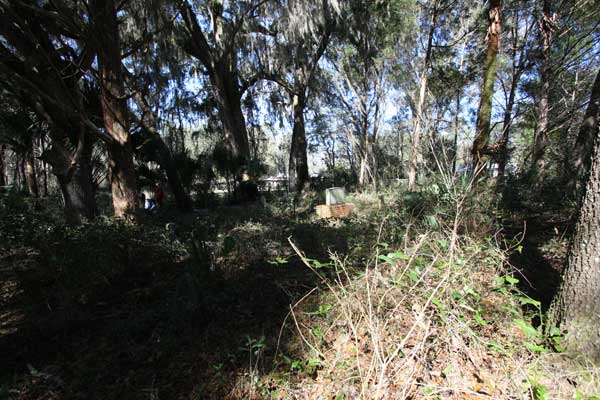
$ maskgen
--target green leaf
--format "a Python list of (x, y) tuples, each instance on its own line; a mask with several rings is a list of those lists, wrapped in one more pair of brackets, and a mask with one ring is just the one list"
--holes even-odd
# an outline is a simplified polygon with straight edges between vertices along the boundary
[(288, 260), (284, 258), (278, 257), (277, 258), (273, 260), (269, 260), (268, 263), (270, 264), (277, 265), (284, 264), (288, 263)]
[(487, 321), (481, 316), (479, 312), (475, 312), (477, 313), (473, 314), (473, 318), (478, 324), (483, 326), (487, 325)]
[(530, 337), (534, 337), (538, 335), (538, 331), (534, 328), (527, 322), (522, 319), (514, 319), (513, 321), (521, 330), (524, 334)]
[(511, 276), (507, 275), (505, 278), (508, 283), (512, 285), (519, 283), (519, 279), (517, 279)]
[(394, 264), (394, 260), (391, 258), (385, 255), (378, 255), (377, 258), (384, 261), (385, 262), (390, 264)]
[(411, 258), (399, 250), (396, 252), (388, 253), (387, 256), (388, 257), (392, 259), (396, 259), (407, 260)]
[(419, 277), (415, 270), (411, 270), (407, 272), (407, 274), (412, 281), (416, 283), (417, 282), (419, 281)]
[(489, 340), (487, 343), (487, 345), (498, 351), (502, 353), (506, 352), (505, 351), (504, 347), (498, 342), (495, 340)]
[(540, 308), (541, 306), (541, 302), (533, 299), (529, 297), (525, 296), (518, 296), (518, 298), (520, 302), (521, 305), (528, 304), (535, 306), (536, 308)]
[(547, 390), (545, 386), (540, 384), (534, 383), (532, 389), (533, 396), (534, 400), (546, 400), (548, 399), (548, 395)]
[(548, 351), (543, 347), (531, 342), (525, 342), (524, 344), (526, 348), (532, 352), (537, 353), (544, 353)]

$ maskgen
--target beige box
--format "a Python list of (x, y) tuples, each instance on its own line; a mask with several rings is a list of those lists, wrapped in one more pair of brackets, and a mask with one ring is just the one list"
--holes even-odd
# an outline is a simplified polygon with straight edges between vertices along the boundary
[(317, 215), (321, 218), (340, 218), (349, 216), (352, 212), (354, 208), (354, 205), (350, 203), (343, 203), (345, 204), (323, 205), (316, 205), (316, 211)]

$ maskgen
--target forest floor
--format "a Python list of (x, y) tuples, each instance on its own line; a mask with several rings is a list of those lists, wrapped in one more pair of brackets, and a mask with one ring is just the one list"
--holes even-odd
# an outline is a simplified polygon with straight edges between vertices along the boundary
[[(220, 250), (211, 256), (210, 266), (178, 261), (105, 278), (110, 281), (98, 291), (91, 287), (90, 293), (79, 293), (74, 306), (69, 308), (41, 303), (44, 296), (34, 296), (21, 286), (20, 275), (37, 267), (34, 251), (2, 256), (0, 272), (0, 398), (31, 399), (128, 399), (223, 398), (233, 390), (232, 385), (247, 369), (253, 346), (263, 345), (273, 352), (279, 340), (281, 352), (286, 348), (286, 337), (280, 338), (282, 324), (290, 305), (318, 285), (318, 280), (294, 255), (287, 238), (292, 239), (314, 259), (327, 260), (329, 250), (347, 253), (353, 237), (363, 240), (373, 235), (367, 223), (338, 221), (332, 222), (309, 220), (296, 215), (262, 213), (251, 207), (227, 207), (205, 215), (176, 217), (179, 234), (185, 237), (196, 227), (201, 227), (204, 232), (198, 246), (220, 242)], [(158, 216), (143, 222), (157, 226), (158, 232), (173, 216)], [(214, 271), (194, 271), (195, 267)], [(267, 351), (263, 357), (273, 357)]]
[[(414, 293), (426, 300), (443, 274), (436, 257), (428, 267), (423, 235), (417, 235), (411, 245), (404, 243), (407, 256), (398, 252), (379, 257), (387, 268), (371, 276), (364, 267), (376, 249), (399, 243), (409, 227), (390, 220), (384, 234), (380, 205), (374, 202), (371, 209), (345, 220), (316, 220), (310, 213), (274, 212), (257, 207), (227, 207), (193, 215), (159, 214), (141, 222), (151, 248), (136, 248), (136, 240), (125, 241), (119, 252), (127, 258), (127, 268), (83, 275), (78, 282), (59, 284), (48, 275), (30, 274), (47, 263), (32, 246), (0, 256), (0, 399), (232, 399), (291, 398), (330, 399), (374, 398), (373, 385), (379, 398), (515, 398), (504, 392), (500, 378), (487, 378), (487, 371), (499, 376), (500, 363), (523, 362), (522, 357), (488, 350), (503, 345), (500, 336), (522, 337), (514, 332), (492, 332), (506, 319), (499, 311), (456, 313), (458, 325), (473, 324), (469, 339), (457, 335), (453, 340), (473, 341), (473, 330), (484, 339), (484, 346), (468, 354), (459, 352), (469, 367), (453, 364), (451, 352), (443, 352), (435, 333), (452, 324), (444, 319), (456, 311), (438, 304), (421, 336), (408, 337), (419, 330), (418, 302), (392, 307), (404, 321), (394, 321), (377, 332), (402, 331), (407, 348), (420, 353), (401, 362), (412, 368), (412, 383), (401, 390), (364, 372), (369, 366), (357, 360), (358, 371), (347, 366), (355, 361), (339, 359), (341, 338), (354, 335), (375, 338), (365, 315), (343, 322), (343, 311), (329, 312), (331, 306), (351, 310), (356, 299), (348, 294), (355, 278), (382, 288), (381, 305), (389, 294)], [(555, 289), (564, 259), (568, 220), (540, 218), (528, 221), (521, 251), (512, 251), (510, 261), (536, 289), (523, 289), (546, 307)], [(490, 303), (510, 301), (489, 282), (497, 278), (493, 269), (477, 269), (470, 287), (448, 288), (448, 299), (463, 307)], [(463, 389), (452, 391), (432, 384), (450, 376), (450, 363), (456, 370), (468, 368), (469, 382)], [(488, 260), (497, 254), (472, 243), (473, 255), (464, 254), (464, 262)], [(175, 249), (186, 248), (179, 256), (162, 258), (145, 254), (166, 243)], [(356, 351), (359, 341), (373, 361), (378, 350), (356, 338), (348, 352)], [(547, 386), (532, 382), (521, 398), (543, 399), (533, 392)], [(97, 252), (83, 257), (108, 257), (100, 233)], [(520, 222), (506, 227), (507, 236), (518, 234)], [(437, 247), (447, 249), (447, 239), (431, 236)], [(395, 346), (391, 332), (379, 346)], [(303, 259), (292, 249), (292, 242), (302, 253)], [(431, 305), (432, 293), (422, 312)], [(492, 357), (506, 358), (496, 364)], [(547, 384), (571, 385), (568, 381)], [(379, 389), (391, 394), (381, 397)], [(514, 378), (506, 373), (506, 382)], [(173, 221), (174, 228), (164, 228)]]

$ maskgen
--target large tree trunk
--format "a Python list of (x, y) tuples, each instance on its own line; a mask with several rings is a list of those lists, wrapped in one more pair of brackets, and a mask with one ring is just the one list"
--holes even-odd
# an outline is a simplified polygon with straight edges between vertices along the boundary
[(218, 106), (219, 115), (223, 126), (225, 140), (233, 156), (248, 161), (250, 157), (247, 129), (241, 107), (241, 99), (242, 95), (236, 73), (235, 54), (220, 54), (223, 49), (229, 46), (223, 31), (221, 14), (224, 8), (215, 1), (210, 7), (212, 15), (213, 33), (213, 38), (217, 44), (215, 49), (210, 46), (191, 6), (186, 2), (182, 2), (179, 8), (190, 35), (190, 40), (187, 50), (203, 64), (207, 71)]
[(591, 96), (585, 113), (583, 122), (581, 126), (575, 143), (573, 164), (574, 178), (579, 179), (586, 176), (590, 168), (591, 162), (591, 156), (593, 149), (595, 139), (598, 133), (599, 118), (600, 110), (600, 69), (596, 75), (591, 92)]
[(79, 224), (84, 219), (93, 219), (97, 212), (91, 162), (93, 144), (91, 140), (83, 135), (79, 137), (80, 142), (75, 145), (77, 149), (74, 153), (66, 149), (72, 147), (63, 145), (64, 139), (59, 139), (58, 135), (54, 135), (51, 147), (43, 152), (42, 160), (51, 165), (53, 173), (57, 179), (64, 203), (65, 218), (69, 224)]
[(100, 46), (98, 53), (99, 74), (101, 89), (101, 101), (105, 130), (112, 140), (106, 142), (109, 155), (109, 173), (111, 185), (114, 213), (117, 218), (125, 217), (136, 209), (137, 201), (136, 181), (130, 137), (128, 130), (127, 108), (124, 85), (124, 76), (121, 62), (120, 45), (115, 4), (113, 0), (94, 0), (94, 13), (96, 33)]
[(545, 172), (546, 166), (544, 158), (545, 152), (548, 142), (549, 100), (551, 74), (550, 73), (551, 66), (550, 63), (550, 49), (553, 33), (551, 10), (551, 0), (543, 0), (543, 6), (542, 17), (540, 25), (542, 44), (542, 61), (540, 71), (540, 78), (541, 84), (538, 108), (537, 127), (535, 134), (533, 154), (533, 167), (537, 173), (543, 176)]
[(434, 33), (435, 33), (437, 13), (437, 4), (433, 9), (431, 18), (426, 51), (423, 63), (423, 68), (420, 79), (419, 96), (415, 118), (415, 125), (413, 135), (409, 165), (408, 178), (408, 191), (416, 191), (417, 172), (418, 166), (422, 161), (423, 155), (420, 141), (421, 137), (421, 127), (423, 120), (423, 111), (427, 89), (428, 75), (428, 71), (430, 62)]
[(491, 117), (497, 59), (497, 55), (499, 50), (499, 43), (501, 28), (501, 22), (502, 0), (491, 0), (489, 7), (488, 18), (489, 24), (487, 34), (487, 49), (483, 81), (480, 101), (478, 110), (476, 126), (476, 135), (472, 149), (473, 165), (475, 171), (481, 164), (485, 163), (484, 154), (488, 144), (490, 136)]
[(290, 152), (289, 163), (289, 183), (291, 191), (295, 190), (301, 193), (309, 182), (309, 176), (307, 156), (307, 146), (305, 128), (304, 112), (305, 104), (305, 100), (304, 95), (292, 94), (293, 117), (294, 119)]
[(600, 141), (598, 141), (598, 121), (596, 117), (594, 125), (589, 127), (595, 132), (595, 149), (591, 168), (584, 198), (579, 212), (579, 216), (569, 254), (566, 269), (563, 276), (563, 281), (558, 294), (551, 307), (550, 321), (567, 331), (567, 348), (600, 362), (600, 220), (598, 216), (600, 212)]
[(0, 186), (6, 186), (7, 182), (6, 177), (6, 172), (5, 153), (6, 145), (1, 143), (0, 148)]
[(225, 66), (219, 64), (210, 75), (212, 86), (218, 105), (219, 116), (223, 125), (225, 140), (233, 156), (247, 162), (250, 158), (250, 151), (247, 131), (245, 119), (241, 107), (241, 95), (236, 78), (228, 70)]

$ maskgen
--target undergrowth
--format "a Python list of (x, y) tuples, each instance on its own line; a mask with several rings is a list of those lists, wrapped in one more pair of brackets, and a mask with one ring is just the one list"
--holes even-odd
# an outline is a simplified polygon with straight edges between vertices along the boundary
[[(311, 210), (312, 196), (296, 204), (285, 199), (254, 207), (229, 207), (168, 222), (159, 214), (133, 226), (101, 218), (78, 227), (67, 227), (48, 210), (14, 195), (0, 198), (0, 259), (3, 282), (1, 304), (14, 321), (2, 321), (0, 336), (12, 340), (4, 347), (14, 352), (11, 368), (0, 375), (0, 398), (80, 398), (75, 392), (92, 398), (305, 399), (597, 399), (599, 369), (562, 352), (560, 332), (544, 332), (542, 305), (521, 291), (526, 279), (510, 265), (509, 254), (523, 251), (523, 242), (499, 234), (490, 187), (475, 186), (473, 179), (438, 174), (420, 193), (407, 193), (398, 188), (349, 195), (357, 210), (349, 220), (316, 220)], [(57, 355), (35, 354), (20, 344), (37, 342), (42, 346), (59, 343), (70, 351)], [(30, 304), (32, 308), (11, 308), (13, 304)], [(95, 385), (98, 390), (93, 396), (89, 390)]]
[[(230, 398), (336, 399), (598, 399), (594, 395), (600, 393), (600, 369), (583, 360), (561, 353), (561, 332), (544, 330), (541, 303), (519, 290), (520, 273), (509, 264), (509, 253), (523, 251), (520, 242), (503, 237), (495, 232), (494, 220), (487, 211), (486, 188), (473, 187), (473, 181), (458, 181), (442, 176), (439, 182), (422, 193), (401, 196), (385, 193), (375, 196), (367, 194), (354, 195), (352, 200), (358, 207), (359, 218), (376, 215), (381, 219), (377, 241), (359, 267), (348, 255), (331, 252), (328, 261), (310, 259), (291, 239), (290, 244), (306, 267), (319, 278), (321, 285), (292, 305), (281, 332), (294, 332), (296, 340), (283, 351), (277, 344), (272, 369), (259, 377), (254, 367), (251, 380), (241, 379)], [(404, 211), (389, 212), (390, 202)], [(398, 234), (398, 222), (404, 235)]]

